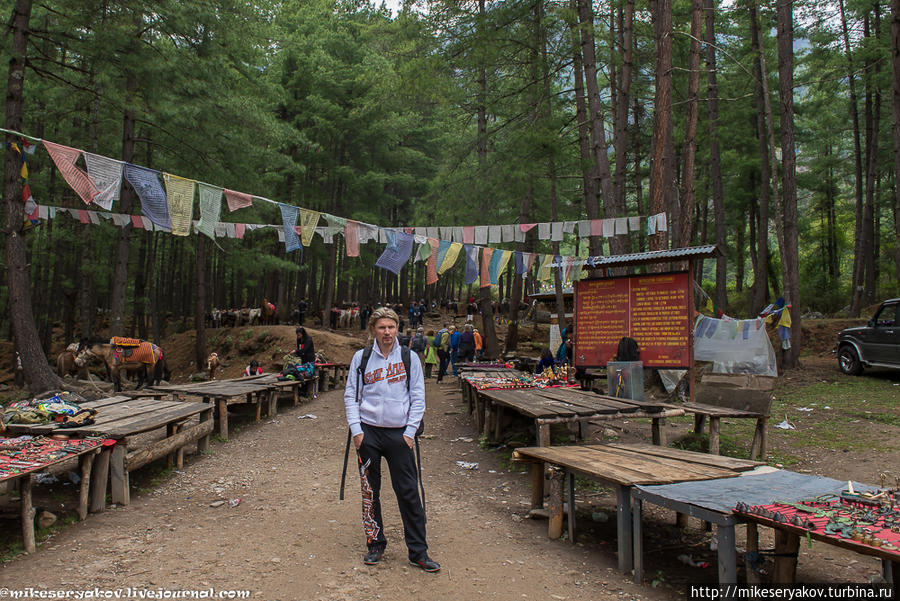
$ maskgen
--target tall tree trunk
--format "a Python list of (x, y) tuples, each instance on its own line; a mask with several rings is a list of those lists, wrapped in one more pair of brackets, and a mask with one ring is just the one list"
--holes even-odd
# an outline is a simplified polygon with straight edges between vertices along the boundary
[[(894, 219), (895, 240), (900, 240), (900, 186), (897, 181), (900, 177), (900, 0), (892, 0), (891, 7), (891, 18), (892, 80), (893, 135), (894, 169), (893, 191), (894, 201), (893, 215)], [(895, 281), (900, 281), (900, 243), (895, 247)]]
[[(598, 189), (599, 176), (596, 172), (597, 166), (592, 156), (589, 120), (585, 97), (583, 65), (580, 30), (574, 18), (570, 24), (570, 29), (572, 38), (573, 52), (574, 83), (576, 110), (576, 118), (578, 125), (582, 180), (584, 189), (585, 208), (587, 220), (599, 219)], [(589, 255), (598, 256), (602, 251), (602, 241), (600, 237), (591, 235), (589, 239)], [(577, 9), (573, 1), (573, 8)]]
[[(512, 284), (512, 292), (510, 296), (510, 322), (508, 326), (505, 348), (505, 353), (513, 353), (517, 350), (518, 342), (518, 330), (519, 306), (523, 297), (523, 276), (517, 269)], [(527, 191), (523, 197), (520, 207), (520, 223), (529, 223), (531, 215), (531, 206), (533, 194), (533, 186), (529, 184)], [(527, 237), (529, 233), (525, 232), (526, 240), (517, 243), (516, 250), (524, 253), (528, 248)]]
[[(672, 117), (671, 99), (672, 83), (672, 9), (671, 0), (651, 0), (656, 48), (655, 94), (654, 109), (654, 132), (650, 176), (650, 199), (649, 214), (654, 215), (666, 211), (667, 190), (671, 184), (667, 167), (667, 141), (671, 139)], [(667, 237), (662, 233), (657, 233), (650, 238), (650, 251), (661, 250), (667, 247)]]
[(793, 1), (782, 0), (777, 6), (777, 26), (779, 86), (779, 94), (781, 106), (782, 186), (783, 210), (783, 244), (782, 267), (785, 292), (791, 304), (790, 313), (792, 323), (791, 332), (791, 348), (785, 356), (784, 368), (796, 367), (802, 346), (802, 309), (799, 291), (798, 213), (797, 206), (795, 142), (794, 132), (793, 71)]
[[(485, 65), (481, 64), (479, 68), (477, 104), (477, 135), (476, 146), (479, 171), (483, 173), (486, 168), (487, 148), (486, 105), (487, 101), (487, 78)], [(493, 316), (493, 310), (491, 302), (491, 286), (480, 288), (479, 299), (479, 308), (482, 319), (483, 350), (486, 357), (490, 359), (496, 359), (499, 355), (499, 346)], [(479, 33), (485, 33), (485, 0), (479, 0)]]
[(850, 43), (849, 32), (843, 0), (838, 0), (841, 20), (841, 26), (844, 49), (847, 66), (850, 112), (853, 126), (855, 180), (855, 207), (856, 215), (855, 224), (853, 269), (851, 280), (852, 285), (850, 309), (849, 314), (854, 317), (859, 316), (863, 281), (863, 259), (860, 246), (863, 234), (862, 230), (864, 198), (863, 193), (863, 164), (861, 144), (861, 134), (858, 110), (858, 101), (855, 86), (855, 71)]
[[(127, 287), (130, 240), (133, 229), (131, 223), (118, 229), (113, 279), (111, 284), (110, 319), (110, 336), (122, 335), (124, 331), (124, 319)], [(138, 82), (130, 72), (126, 77), (126, 107), (123, 120), (122, 160), (127, 163), (134, 162), (134, 149), (136, 116), (133, 104)], [(126, 214), (131, 212), (133, 200), (133, 189), (129, 186), (123, 186), (120, 195), (119, 211)]]
[(691, 27), (688, 67), (688, 91), (686, 108), (681, 187), (680, 198), (680, 221), (678, 229), (678, 242), (681, 247), (690, 247), (695, 198), (694, 173), (696, 150), (696, 137), (699, 113), (700, 46), (702, 6), (702, 0), (692, 0)]
[(757, 7), (755, 2), (749, 2), (749, 15), (752, 46), (754, 54), (754, 73), (756, 80), (756, 91), (755, 100), (757, 116), (756, 122), (760, 161), (760, 175), (757, 225), (755, 229), (756, 238), (753, 242), (756, 247), (756, 259), (751, 298), (751, 314), (757, 314), (765, 307), (768, 294), (769, 267), (770, 263), (769, 252), (770, 193), (772, 188), (770, 166), (770, 154), (767, 139), (766, 96), (766, 88), (763, 84), (763, 70), (760, 58), (762, 52), (761, 39)]
[[(25, 218), (19, 169), (19, 154), (7, 149), (4, 171), (3, 195), (7, 220), (5, 229), (6, 239), (6, 263), (8, 282), (9, 312), (16, 349), (22, 361), (24, 373), (30, 392), (34, 394), (62, 386), (60, 379), (54, 374), (41, 348), (32, 310), (29, 267), (27, 260), (23, 224)], [(6, 98), (5, 128), (21, 132), (26, 55), (32, 0), (17, 0), (9, 23), (12, 37)], [(6, 144), (22, 143), (10, 134), (6, 134)]]
[(205, 316), (206, 312), (207, 288), (207, 243), (205, 234), (198, 234), (196, 238), (196, 295), (194, 311), (194, 328), (196, 332), (195, 345), (195, 358), (199, 372), (205, 364), (207, 353)]
[[(866, 64), (865, 93), (866, 127), (866, 180), (865, 201), (863, 213), (862, 240), (860, 247), (863, 259), (863, 287), (862, 298), (867, 305), (875, 302), (876, 271), (875, 210), (875, 201), (877, 181), (876, 174), (878, 163), (878, 142), (880, 122), (881, 97), (879, 83), (881, 60), (867, 59)], [(880, 4), (875, 1), (873, 14), (875, 44), (880, 36)], [(868, 14), (865, 20), (865, 37), (870, 38)]]
[[(627, 215), (626, 200), (626, 185), (628, 134), (628, 113), (630, 102), (630, 93), (632, 74), (634, 0), (626, 0), (619, 34), (619, 44), (623, 59), (623, 63), (617, 88), (618, 92), (616, 102), (616, 119), (614, 137), (615, 167), (613, 185), (615, 197), (615, 204), (616, 216), (623, 216)], [(622, 252), (630, 251), (627, 235), (621, 242)], [(637, 127), (634, 134), (637, 135)]]
[(723, 182), (721, 167), (721, 155), (718, 136), (718, 95), (715, 38), (715, 16), (716, 8), (714, 0), (704, 0), (707, 79), (707, 102), (709, 146), (710, 158), (709, 172), (712, 194), (716, 244), (722, 253), (716, 260), (716, 275), (715, 302), (723, 311), (727, 311), (727, 259), (725, 255), (726, 245), (726, 229)]
[[(597, 68), (595, 52), (594, 21), (591, 0), (577, 0), (580, 25), (580, 31), (588, 105), (592, 153), (597, 166), (595, 174), (598, 180), (600, 192), (603, 200), (604, 212), (607, 218), (615, 217), (615, 201), (613, 192), (602, 105), (597, 78)], [(613, 238), (611, 244), (611, 252), (618, 255), (625, 250), (619, 246), (619, 241)]]

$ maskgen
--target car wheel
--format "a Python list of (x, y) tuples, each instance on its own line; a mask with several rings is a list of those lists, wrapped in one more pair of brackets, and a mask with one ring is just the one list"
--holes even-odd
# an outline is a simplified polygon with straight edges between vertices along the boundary
[(842, 372), (848, 375), (858, 375), (862, 373), (863, 369), (858, 355), (855, 349), (851, 346), (844, 346), (840, 348), (838, 356), (839, 366)]

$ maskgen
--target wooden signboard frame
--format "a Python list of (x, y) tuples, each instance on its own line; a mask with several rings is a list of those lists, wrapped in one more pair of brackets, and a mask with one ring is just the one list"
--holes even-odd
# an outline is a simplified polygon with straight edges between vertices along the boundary
[(628, 336), (638, 341), (644, 367), (693, 370), (694, 271), (692, 262), (688, 262), (688, 269), (657, 274), (630, 275), (584, 280), (575, 283), (575, 364), (579, 367), (605, 367), (606, 363), (614, 358), (619, 339)]

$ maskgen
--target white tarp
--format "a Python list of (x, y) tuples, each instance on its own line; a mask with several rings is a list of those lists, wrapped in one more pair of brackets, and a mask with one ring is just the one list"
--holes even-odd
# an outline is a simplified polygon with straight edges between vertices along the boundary
[(697, 318), (694, 328), (694, 360), (713, 362), (713, 373), (744, 373), (777, 376), (776, 358), (765, 328), (765, 320), (761, 318), (747, 320), (717, 319), (702, 315)]

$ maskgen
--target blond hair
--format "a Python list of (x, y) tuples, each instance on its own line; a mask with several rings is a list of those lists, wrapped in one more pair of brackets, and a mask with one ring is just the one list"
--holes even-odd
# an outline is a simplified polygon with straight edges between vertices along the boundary
[(380, 307), (375, 309), (369, 319), (368, 326), (370, 330), (374, 328), (378, 320), (386, 318), (393, 320), (397, 325), (400, 322), (399, 317), (395, 311), (387, 307)]

